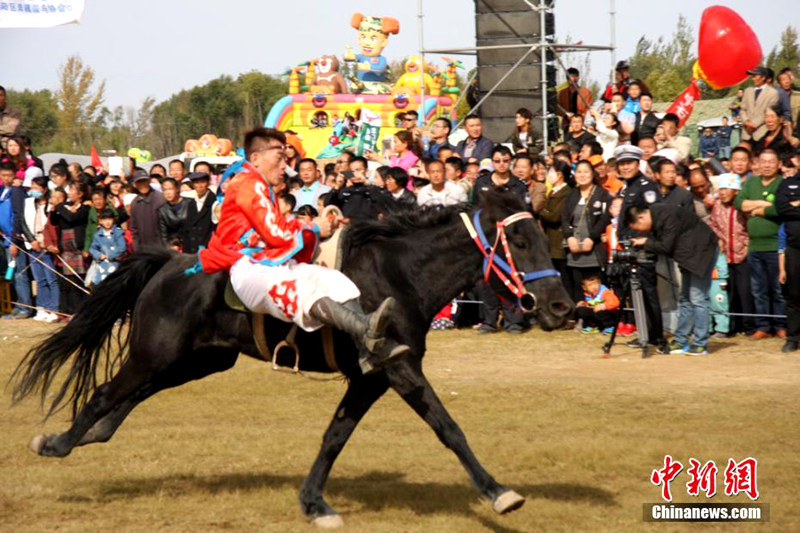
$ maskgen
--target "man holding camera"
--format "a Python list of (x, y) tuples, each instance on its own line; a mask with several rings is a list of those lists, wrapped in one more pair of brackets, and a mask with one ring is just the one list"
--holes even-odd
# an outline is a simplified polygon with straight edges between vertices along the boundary
[(363, 219), (376, 220), (380, 212), (384, 210), (389, 202), (388, 194), (386, 190), (367, 183), (366, 177), (367, 167), (367, 160), (360, 156), (354, 156), (349, 162), (349, 170), (341, 171), (346, 180), (343, 187), (330, 191), (325, 202), (326, 207), (332, 205), (339, 207), (346, 219)]
[[(659, 185), (646, 177), (640, 171), (640, 161), (644, 152), (639, 148), (631, 145), (621, 145), (615, 149), (614, 156), (616, 158), (619, 177), (625, 181), (625, 188), (619, 193), (624, 199), (621, 211), (624, 221), (624, 215), (629, 207), (634, 206), (642, 208), (663, 202)], [(663, 335), (663, 322), (657, 288), (656, 261), (658, 257), (653, 257), (651, 262), (640, 262), (638, 271), (644, 296), (649, 343), (658, 346), (659, 352), (668, 354), (668, 347)], [(620, 240), (629, 239), (637, 235), (634, 229), (623, 224), (619, 231)], [(628, 346), (639, 347), (639, 339), (628, 342)]]
[[(625, 225), (631, 229), (649, 236), (633, 237), (632, 244), (649, 252), (669, 257), (676, 261), (681, 273), (678, 326), (673, 341), (669, 344), (670, 354), (708, 355), (709, 321), (709, 293), (712, 277), (712, 272), (717, 256), (717, 238), (709, 226), (693, 213), (676, 205), (658, 204), (647, 206), (630, 205), (624, 212)], [(689, 342), (692, 332), (694, 336), (693, 344)]]

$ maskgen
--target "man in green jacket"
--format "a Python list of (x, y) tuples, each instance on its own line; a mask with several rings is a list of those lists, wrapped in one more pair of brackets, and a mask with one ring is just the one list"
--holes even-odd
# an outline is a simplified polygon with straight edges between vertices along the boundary
[[(760, 315), (784, 315), (784, 302), (778, 279), (778, 231), (780, 223), (775, 205), (775, 195), (782, 179), (780, 175), (780, 161), (776, 152), (768, 148), (759, 155), (760, 176), (752, 176), (745, 181), (733, 205), (748, 215), (747, 228), (749, 236), (748, 261), (751, 272), (751, 281), (756, 313)], [(780, 338), (786, 338), (786, 321), (782, 318), (756, 317), (755, 322), (757, 330), (750, 336), (755, 339), (762, 339), (772, 337), (772, 330)]]

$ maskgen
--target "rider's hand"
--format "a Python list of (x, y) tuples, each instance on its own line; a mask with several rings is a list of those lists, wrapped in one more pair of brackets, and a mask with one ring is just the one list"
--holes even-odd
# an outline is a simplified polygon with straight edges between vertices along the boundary
[(314, 219), (314, 223), (316, 223), (319, 228), (321, 237), (324, 238), (330, 237), (332, 233), (332, 225), (330, 221), (325, 217), (318, 216)]

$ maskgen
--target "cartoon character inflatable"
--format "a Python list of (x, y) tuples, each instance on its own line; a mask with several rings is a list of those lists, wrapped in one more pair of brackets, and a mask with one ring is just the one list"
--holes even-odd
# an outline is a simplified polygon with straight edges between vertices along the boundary
[(185, 152), (193, 153), (199, 155), (207, 155), (226, 156), (230, 154), (232, 150), (232, 144), (230, 139), (222, 138), (218, 138), (212, 134), (206, 134), (197, 139), (191, 139), (186, 141), (184, 149)]
[(344, 55), (344, 60), (348, 62), (357, 62), (357, 79), (362, 82), (386, 82), (387, 61), (385, 57), (381, 55), (388, 42), (389, 35), (399, 33), (399, 23), (396, 19), (389, 17), (381, 17), (365, 16), (360, 13), (355, 13), (351, 19), (351, 26), (359, 31), (358, 42), (361, 54), (354, 54), (352, 48), (348, 46)]
[(314, 73), (314, 80), (313, 85), (309, 88), (311, 93), (333, 94), (348, 93), (348, 88), (344, 77), (339, 71), (339, 62), (336, 56), (330, 55), (325, 55), (310, 64), (315, 65)]
[(410, 56), (405, 64), (405, 73), (399, 79), (396, 84), (396, 88), (407, 88), (413, 94), (420, 94), (422, 85), (422, 82), (424, 82), (425, 93), (430, 95), (434, 84), (432, 76), (426, 72), (421, 77), (420, 72), (424, 69), (422, 59), (418, 56)]

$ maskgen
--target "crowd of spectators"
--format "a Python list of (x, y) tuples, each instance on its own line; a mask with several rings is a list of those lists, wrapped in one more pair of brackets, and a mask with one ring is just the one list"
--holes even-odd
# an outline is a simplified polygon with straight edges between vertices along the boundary
[[(680, 133), (678, 116), (653, 112), (653, 99), (644, 82), (631, 77), (627, 63), (619, 62), (615, 77), (595, 102), (576, 69), (568, 69), (569, 85), (557, 95), (564, 135), (544, 152), (537, 142), (529, 109), (519, 109), (506, 139), (487, 139), (479, 115), (465, 117), (463, 139), (451, 145), (452, 122), (444, 117), (422, 126), (415, 110), (406, 113), (388, 149), (359, 156), (347, 151), (328, 163), (306, 157), (299, 136), (288, 135), (286, 180), (274, 191), (286, 216), (314, 218), (328, 206), (337, 206), (347, 220), (374, 219), (400, 209), (481, 203), (482, 192), (499, 188), (517, 196), (534, 215), (543, 232), (552, 262), (577, 307), (574, 326), (581, 331), (633, 335), (635, 328), (608, 273), (623, 240), (643, 248), (653, 259), (640, 266), (651, 343), (666, 353), (708, 354), (708, 336), (726, 337), (741, 333), (758, 340), (776, 336), (786, 340), (785, 351), (797, 350), (800, 339), (800, 319), (785, 321), (786, 312), (800, 309), (800, 176), (800, 96), (790, 69), (776, 76), (764, 66), (751, 71), (753, 86), (741, 91), (721, 126), (703, 131), (694, 156), (690, 139)], [(0, 87), (0, 217), (6, 278), (13, 282), (16, 306), (8, 318), (33, 318), (46, 321), (67, 320), (88, 293), (132, 253), (146, 246), (164, 246), (190, 254), (208, 243), (218, 217), (218, 169), (204, 162), (188, 173), (181, 159), (145, 170), (136, 167), (130, 176), (111, 176), (101, 169), (60, 162), (45, 170), (33, 151), (18, 117)], [(529, 319), (481, 282), (470, 296), (482, 302), (478, 333), (520, 333), (532, 326)], [(680, 273), (679, 324), (671, 344), (664, 337), (657, 287), (659, 256)], [(455, 306), (448, 306), (434, 319), (434, 329), (453, 327)], [(733, 128), (741, 130), (741, 142), (731, 147)], [(703, 248), (687, 254), (686, 243)]]

